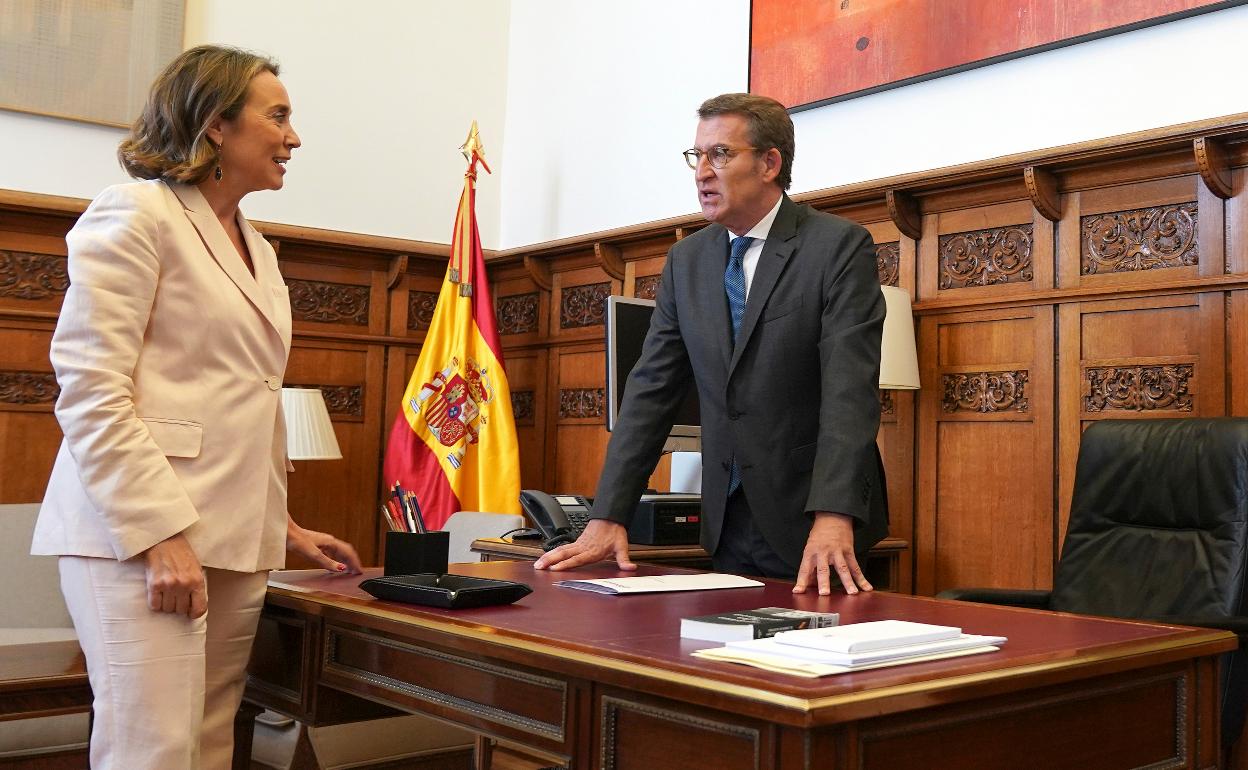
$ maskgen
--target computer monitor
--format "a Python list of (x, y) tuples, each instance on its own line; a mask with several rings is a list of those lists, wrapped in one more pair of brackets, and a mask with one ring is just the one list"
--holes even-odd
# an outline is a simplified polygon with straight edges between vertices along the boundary
[[(607, 300), (606, 313), (606, 352), (607, 374), (606, 378), (607, 430), (613, 430), (617, 420), (629, 374), (640, 358), (644, 342), (649, 330), (655, 302), (651, 300), (610, 295)], [(687, 441), (677, 441), (671, 447), (677, 449), (696, 449), (696, 441), (700, 436), (700, 413), (696, 387), (691, 377), (687, 390), (681, 402), (670, 435), (673, 439), (692, 439), (693, 446)]]

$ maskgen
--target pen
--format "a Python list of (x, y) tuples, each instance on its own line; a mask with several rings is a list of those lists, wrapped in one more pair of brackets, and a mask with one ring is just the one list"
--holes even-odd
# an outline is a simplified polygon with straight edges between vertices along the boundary
[(414, 515), (414, 522), (418, 532), (423, 533), (427, 532), (426, 526), (423, 517), (418, 501), (414, 492), (409, 491), (407, 494), (409, 498), (410, 505), (410, 509)]
[(384, 504), (380, 506), (380, 511), (387, 526), (389, 531), (399, 531), (396, 522), (393, 518), (388, 507)]
[(405, 514), (409, 532), (423, 532), (423, 529), (419, 529), (407, 498), (407, 494), (400, 485), (396, 482), (394, 488), (394, 493), (400, 509)]
[(387, 501), (387, 507), (399, 531), (410, 531), (407, 527), (403, 516), (398, 506), (393, 498)]

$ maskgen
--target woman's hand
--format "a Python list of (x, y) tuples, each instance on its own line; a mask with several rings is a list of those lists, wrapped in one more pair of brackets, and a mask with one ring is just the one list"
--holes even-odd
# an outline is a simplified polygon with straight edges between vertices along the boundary
[(362, 574), (362, 567), (359, 558), (353, 546), (328, 534), (299, 527), (288, 514), (287, 541), (287, 551), (301, 556), (332, 572), (341, 573)]
[(196, 555), (183, 534), (178, 533), (152, 546), (140, 554), (145, 561), (148, 605), (152, 611), (187, 615), (191, 619), (202, 617), (207, 611), (206, 585), (202, 567)]

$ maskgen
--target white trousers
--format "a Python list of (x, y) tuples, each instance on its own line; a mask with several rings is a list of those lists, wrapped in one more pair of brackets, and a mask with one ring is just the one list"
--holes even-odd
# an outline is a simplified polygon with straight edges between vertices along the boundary
[(91, 767), (96, 770), (229, 770), (232, 761), (234, 720), (244, 689), (245, 673), (265, 593), (267, 572), (243, 573), (205, 567), (208, 601), (207, 615), (193, 621), (184, 615), (154, 612), (147, 607), (145, 567), (141, 559), (122, 562), (110, 559), (66, 556), (59, 558), (62, 589), (85, 657), (93, 696), (94, 720), (90, 744)]

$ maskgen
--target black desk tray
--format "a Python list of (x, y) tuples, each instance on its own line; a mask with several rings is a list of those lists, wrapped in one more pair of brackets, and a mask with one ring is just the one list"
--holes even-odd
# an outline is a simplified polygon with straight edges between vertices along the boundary
[(362, 589), (377, 598), (385, 600), (445, 608), (469, 608), (512, 603), (532, 592), (531, 587), (526, 584), (510, 581), (480, 578), (450, 574), (430, 574), (396, 575), (366, 579), (359, 584)]

